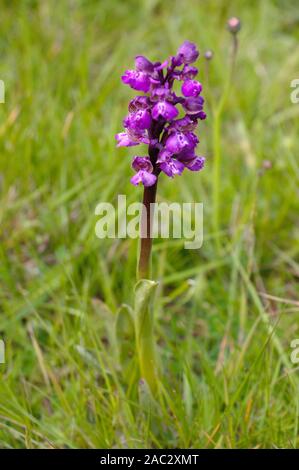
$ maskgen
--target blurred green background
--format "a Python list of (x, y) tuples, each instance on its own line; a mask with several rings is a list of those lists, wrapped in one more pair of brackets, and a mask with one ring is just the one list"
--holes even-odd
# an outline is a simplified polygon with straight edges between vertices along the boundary
[[(0, 337), (6, 344), (6, 364), (0, 364), (0, 447), (80, 447), (225, 447), (298, 447), (299, 372), (290, 361), (290, 342), (299, 336), (299, 255), (298, 193), (299, 105), (290, 103), (290, 82), (299, 76), (299, 17), (297, 1), (160, 0), (124, 1), (118, 0), (0, 1), (0, 77), (6, 84), (6, 103), (0, 105), (0, 217)], [(135, 93), (119, 81), (122, 71), (133, 66), (134, 55), (143, 54), (155, 61), (169, 57), (185, 39), (196, 42), (202, 55), (198, 63), (207, 103), (208, 119), (200, 125), (200, 152), (208, 159), (203, 173), (188, 173), (177, 179), (159, 178), (158, 201), (204, 202), (204, 246), (198, 251), (183, 249), (183, 240), (157, 240), (154, 244), (153, 273), (160, 282), (155, 309), (157, 342), (163, 370), (162, 382), (166, 391), (162, 404), (151, 404), (143, 388), (128, 396), (115, 350), (114, 325), (116, 308), (123, 302), (132, 303), (137, 247), (136, 240), (98, 240), (95, 235), (95, 206), (102, 201), (116, 202), (118, 194), (126, 194), (129, 202), (141, 200), (143, 190), (130, 185), (132, 149), (115, 149), (114, 133), (121, 131), (128, 101)], [(221, 114), (216, 112), (226, 85), (232, 39), (225, 26), (229, 16), (239, 16), (242, 21), (236, 67)], [(208, 48), (215, 52), (207, 79), (203, 54)], [(214, 172), (216, 151), (221, 173)], [(215, 215), (215, 197), (220, 211)]]

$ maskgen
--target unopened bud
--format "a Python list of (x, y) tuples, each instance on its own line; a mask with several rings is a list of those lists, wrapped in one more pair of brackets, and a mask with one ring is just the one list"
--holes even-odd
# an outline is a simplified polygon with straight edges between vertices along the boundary
[(207, 60), (211, 60), (213, 57), (213, 51), (211, 50), (207, 50), (204, 55), (206, 59)]
[(262, 163), (263, 169), (268, 170), (272, 168), (272, 162), (269, 160), (264, 160)]
[(235, 17), (231, 17), (228, 21), (227, 24), (228, 30), (233, 34), (237, 34), (241, 28), (241, 22), (239, 18)]

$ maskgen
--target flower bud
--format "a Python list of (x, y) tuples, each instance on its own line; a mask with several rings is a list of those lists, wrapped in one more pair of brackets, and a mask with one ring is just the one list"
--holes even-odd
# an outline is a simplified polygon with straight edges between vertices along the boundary
[(177, 54), (177, 56), (181, 59), (184, 64), (189, 64), (195, 62), (199, 55), (199, 53), (197, 49), (195, 44), (194, 44), (189, 41), (185, 41), (179, 48)]
[(237, 34), (241, 28), (241, 23), (239, 18), (235, 17), (231, 17), (228, 21), (227, 24), (228, 30), (233, 34)]
[(204, 55), (206, 59), (207, 60), (211, 60), (213, 57), (213, 51), (211, 50), (207, 50)]
[(263, 169), (268, 170), (272, 168), (272, 162), (269, 160), (264, 160), (262, 163)]
[(182, 92), (185, 97), (191, 97), (191, 96), (195, 97), (199, 95), (202, 90), (202, 86), (201, 83), (195, 80), (193, 80), (187, 79), (189, 80), (185, 80), (182, 86)]

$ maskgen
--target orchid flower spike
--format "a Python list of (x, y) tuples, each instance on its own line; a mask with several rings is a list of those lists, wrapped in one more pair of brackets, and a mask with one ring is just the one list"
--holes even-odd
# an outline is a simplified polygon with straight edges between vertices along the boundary
[[(204, 100), (202, 96), (202, 84), (195, 79), (198, 71), (192, 64), (197, 60), (199, 53), (195, 44), (185, 41), (178, 49), (177, 54), (162, 62), (152, 62), (145, 57), (140, 55), (135, 58), (135, 69), (125, 71), (121, 78), (124, 83), (136, 91), (144, 93), (131, 100), (128, 107), (129, 111), (123, 122), (125, 130), (116, 135), (117, 146), (136, 146), (142, 144), (148, 145), (148, 156), (134, 156), (132, 166), (136, 173), (131, 179), (132, 184), (137, 185), (141, 183), (146, 187), (154, 186), (161, 171), (170, 177), (181, 175), (185, 168), (194, 171), (199, 171), (204, 167), (205, 157), (196, 155), (195, 151), (199, 140), (194, 132), (200, 120), (204, 120), (206, 116), (204, 109)], [(181, 81), (181, 96), (177, 96), (173, 89), (174, 80)], [(179, 116), (180, 110), (183, 115)]]

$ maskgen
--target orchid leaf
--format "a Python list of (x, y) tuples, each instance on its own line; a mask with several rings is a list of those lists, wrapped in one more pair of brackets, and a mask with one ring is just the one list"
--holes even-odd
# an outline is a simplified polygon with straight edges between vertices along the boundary
[(135, 286), (135, 298), (134, 315), (136, 339), (136, 344), (138, 355), (141, 379), (145, 380), (154, 395), (157, 391), (157, 384), (158, 372), (155, 351), (153, 311), (153, 300), (156, 288), (158, 283), (154, 281), (146, 279), (140, 279)]

